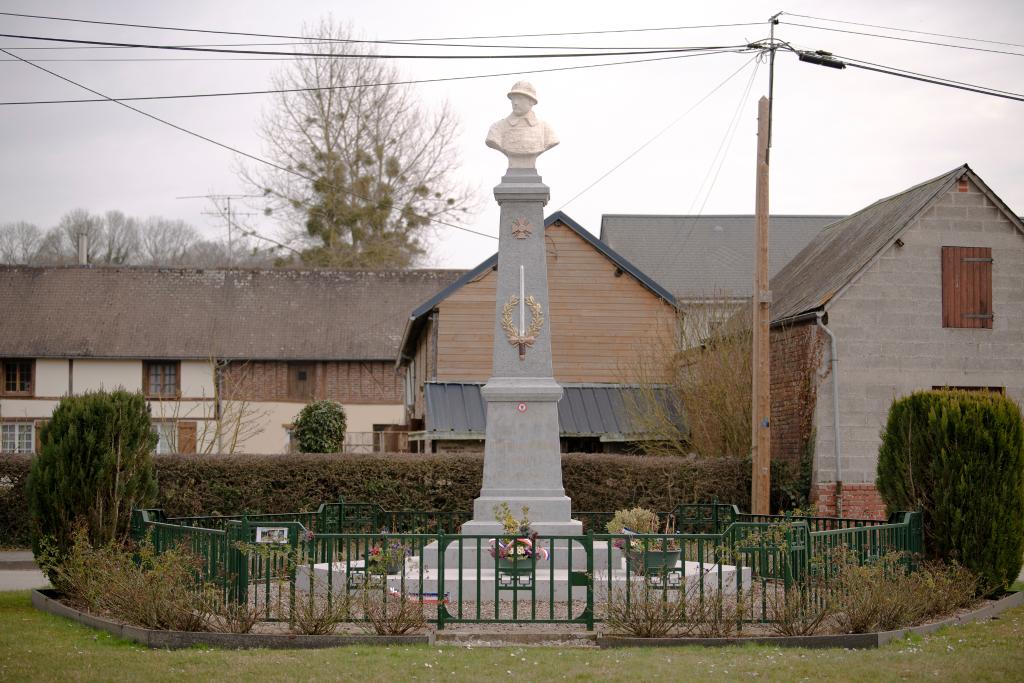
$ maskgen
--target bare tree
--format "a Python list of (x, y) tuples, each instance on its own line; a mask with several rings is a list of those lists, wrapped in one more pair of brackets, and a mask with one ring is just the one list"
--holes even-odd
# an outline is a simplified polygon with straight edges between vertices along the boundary
[(33, 265), (38, 261), (40, 247), (43, 240), (43, 233), (39, 226), (23, 221), (0, 225), (0, 263)]
[(132, 263), (138, 256), (140, 244), (140, 238), (138, 221), (134, 218), (126, 216), (123, 212), (115, 210), (104, 213), (103, 228), (100, 235), (101, 241), (98, 257), (98, 262), (106, 264), (119, 265)]
[[(408, 86), (394, 84), (401, 79), (394, 65), (380, 58), (299, 58), (275, 76), (274, 87), (280, 89), (308, 89), (278, 94), (274, 107), (263, 114), (262, 132), (270, 159), (293, 172), (245, 169), (242, 176), (267, 198), (266, 212), (278, 215), (304, 243), (300, 260), (311, 265), (331, 267), (405, 267), (413, 264), (425, 251), (424, 231), (432, 219), (454, 219), (473, 207), (473, 191), (455, 182), (457, 121), (447, 106), (430, 114), (421, 106)], [(309, 32), (317, 38), (301, 45), (301, 52), (337, 52), (342, 44), (345, 52), (374, 55), (373, 48), (361, 43), (346, 43), (352, 31), (326, 18)]]
[(85, 234), (88, 240), (87, 255), (90, 263), (109, 265), (130, 264), (137, 256), (139, 245), (139, 231), (136, 219), (125, 216), (121, 211), (109, 211), (103, 216), (92, 214), (83, 209), (75, 209), (64, 215), (56, 226), (47, 232), (40, 246), (40, 258), (44, 263), (61, 264), (76, 262), (79, 235)]
[(197, 231), (185, 222), (157, 217), (151, 217), (143, 224), (140, 237), (139, 262), (148, 265), (192, 265), (189, 261), (189, 256), (194, 245), (200, 241)]
[(630, 373), (639, 390), (627, 408), (633, 420), (648, 437), (643, 447), (650, 454), (687, 454), (694, 452), (705, 457), (748, 455), (750, 448), (751, 373), (751, 324), (749, 311), (717, 297), (712, 297), (707, 305), (693, 306), (680, 312), (677, 337), (660, 346), (654, 345), (638, 356)]

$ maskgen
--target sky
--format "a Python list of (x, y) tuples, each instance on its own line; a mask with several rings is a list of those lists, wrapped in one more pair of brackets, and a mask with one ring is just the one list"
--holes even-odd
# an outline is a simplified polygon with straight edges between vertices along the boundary
[[(492, 48), (387, 47), (404, 53), (485, 55), (556, 52), (556, 48), (651, 48), (742, 45), (769, 37), (768, 17), (783, 11), (774, 34), (796, 49), (825, 50), (842, 57), (1024, 95), (1024, 4), (1016, 0), (926, 0), (834, 2), (534, 2), (496, 3), (396, 0), (332, 2), (0, 0), (0, 12), (209, 30), (298, 35), (328, 13), (368, 40), (456, 39)], [(728, 53), (521, 75), (510, 73), (653, 58), (649, 56), (524, 59), (399, 60), (398, 68), (412, 80), (500, 73), (490, 78), (413, 85), (426, 108), (448, 104), (460, 121), (458, 178), (478, 190), (479, 212), (451, 221), (490, 236), (497, 235), (498, 208), (491, 192), (505, 170), (505, 157), (483, 144), (489, 125), (511, 111), (505, 93), (521, 77), (534, 83), (540, 100), (534, 111), (555, 129), (562, 143), (539, 158), (537, 169), (552, 192), (546, 212), (561, 210), (598, 236), (602, 214), (752, 214), (754, 210), (757, 98), (768, 93), (769, 67), (749, 54)], [(1014, 211), (1024, 214), (1024, 103), (853, 68), (837, 70), (800, 62), (793, 53), (779, 51), (775, 62), (770, 204), (773, 214), (847, 214), (967, 162)], [(47, 229), (73, 208), (183, 219), (209, 237), (223, 237), (225, 229), (208, 200), (178, 197), (250, 193), (238, 170), (252, 161), (110, 102), (0, 105), (0, 223), (28, 221)], [(23, 49), (71, 45), (3, 37), (0, 45), (37, 63), (112, 98), (265, 89), (273, 72), (288, 67), (288, 61), (135, 49)], [(257, 127), (262, 109), (273, 104), (270, 95), (145, 101), (132, 106), (257, 157), (266, 151)], [(270, 42), (274, 40), (0, 16), (0, 34), (170, 45)], [(93, 97), (77, 87), (0, 53), (0, 102)], [(424, 267), (471, 268), (495, 252), (497, 240), (444, 226), (432, 228)], [(277, 235), (282, 228), (252, 204), (238, 208), (262, 234)]]

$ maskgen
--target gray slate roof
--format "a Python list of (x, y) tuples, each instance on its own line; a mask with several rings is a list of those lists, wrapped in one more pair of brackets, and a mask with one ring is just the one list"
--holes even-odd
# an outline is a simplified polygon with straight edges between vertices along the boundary
[(62, 357), (203, 359), (207, 358), (285, 360), (394, 360), (408, 314), (417, 304), (456, 280), (465, 271), (431, 270), (356, 271), (352, 270), (208, 270), (173, 268), (40, 267), (0, 266), (0, 357)]
[[(629, 406), (636, 405), (636, 399), (629, 396), (639, 391), (634, 387), (604, 384), (563, 384), (564, 393), (557, 406), (561, 436), (595, 436), (615, 440), (628, 440), (637, 436), (642, 431), (632, 418)], [(445, 433), (458, 435), (479, 434), (482, 439), (486, 431), (486, 405), (480, 391), (482, 385), (473, 383), (426, 382), (424, 386), (426, 410), (425, 425), (432, 438), (444, 438)], [(667, 394), (661, 398), (667, 401)]]
[(771, 308), (772, 321), (778, 321), (821, 309), (909, 227), (932, 203), (947, 193), (964, 174), (1020, 228), (1020, 221), (967, 165), (963, 164), (944, 174), (879, 201), (825, 228), (771, 280), (773, 302)]
[[(609, 214), (602, 217), (601, 239), (681, 300), (706, 297), (715, 294), (737, 297), (749, 296), (753, 286), (754, 215), (718, 215), (686, 216)], [(824, 227), (843, 217), (831, 215), (771, 215), (769, 228), (770, 242), (769, 267), (770, 275), (774, 275)]]

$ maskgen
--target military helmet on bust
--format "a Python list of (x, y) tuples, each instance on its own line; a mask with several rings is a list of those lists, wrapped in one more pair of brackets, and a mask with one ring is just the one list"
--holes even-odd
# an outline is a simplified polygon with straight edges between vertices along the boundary
[(524, 95), (532, 100), (534, 104), (538, 104), (538, 100), (534, 86), (527, 81), (521, 80), (514, 84), (508, 93), (509, 98), (514, 94)]

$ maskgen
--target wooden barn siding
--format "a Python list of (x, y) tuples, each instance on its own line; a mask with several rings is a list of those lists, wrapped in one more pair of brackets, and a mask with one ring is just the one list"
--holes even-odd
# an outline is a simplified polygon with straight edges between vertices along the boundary
[[(555, 379), (564, 382), (629, 382), (639, 348), (650, 352), (655, 342), (669, 338), (675, 328), (676, 311), (626, 272), (617, 278), (615, 265), (567, 227), (557, 224), (547, 229), (550, 310), (549, 317)], [(437, 363), (437, 379), (443, 381), (485, 381), (491, 376), (496, 277), (493, 269), (460, 289), (440, 305)]]
[[(313, 398), (334, 400), (344, 403), (402, 403), (402, 375), (396, 371), (392, 362), (384, 361), (348, 362), (344, 361), (314, 362), (307, 363), (312, 367), (315, 384)], [(306, 402), (288, 397), (288, 363), (280, 361), (234, 361), (225, 366), (223, 378), (224, 394), (226, 400), (238, 400), (284, 402)]]

